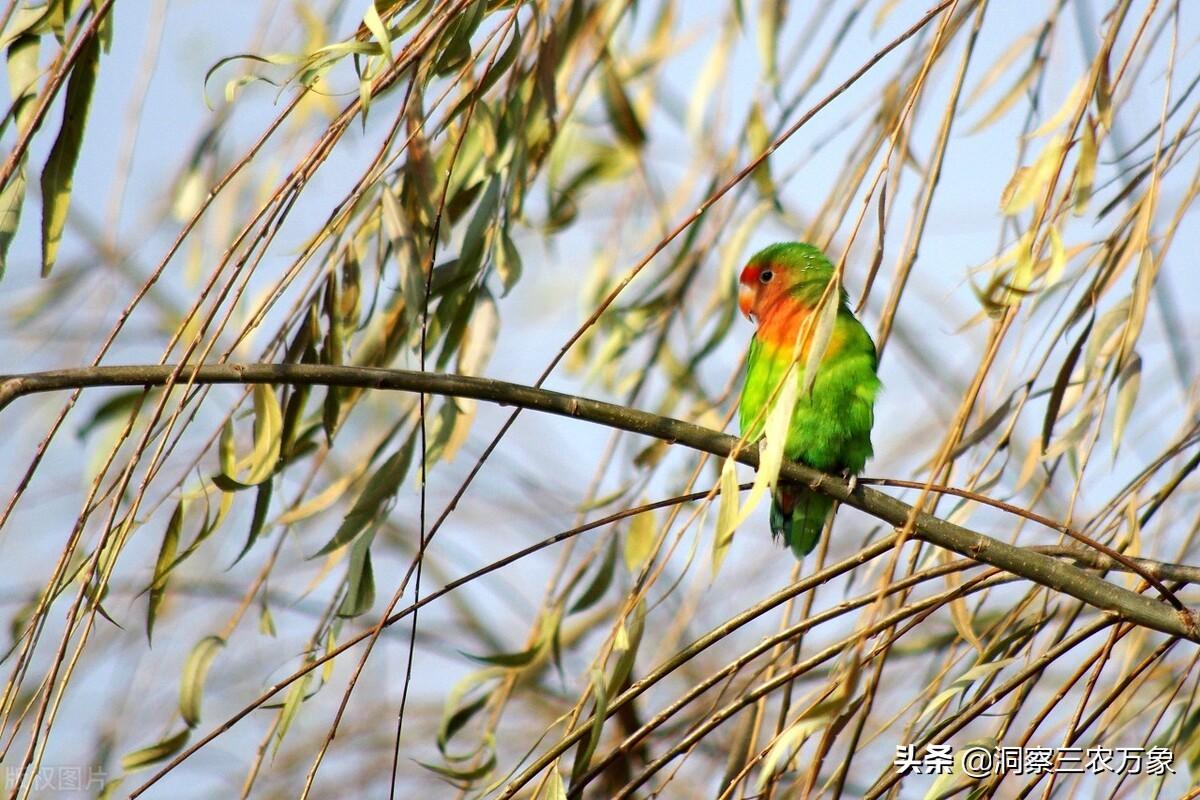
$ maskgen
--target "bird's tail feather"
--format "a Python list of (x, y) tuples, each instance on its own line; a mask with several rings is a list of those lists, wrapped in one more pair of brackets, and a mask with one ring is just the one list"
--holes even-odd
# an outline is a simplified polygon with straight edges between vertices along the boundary
[(833, 502), (828, 496), (820, 494), (802, 485), (781, 482), (773, 493), (770, 517), (770, 524), (773, 535), (782, 538), (798, 558), (802, 558), (814, 550), (819, 540)]

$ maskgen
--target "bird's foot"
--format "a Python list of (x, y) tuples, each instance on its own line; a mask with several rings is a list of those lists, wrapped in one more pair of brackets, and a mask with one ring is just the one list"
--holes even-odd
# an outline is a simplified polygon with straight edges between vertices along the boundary
[(857, 487), (858, 483), (857, 475), (847, 470), (843, 471), (843, 476), (846, 480), (848, 484), (848, 490), (850, 494), (854, 493)]

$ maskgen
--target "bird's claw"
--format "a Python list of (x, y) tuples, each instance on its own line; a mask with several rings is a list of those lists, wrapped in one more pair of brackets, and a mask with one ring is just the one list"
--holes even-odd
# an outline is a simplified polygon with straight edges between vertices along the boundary
[(847, 472), (844, 475), (848, 484), (848, 493), (853, 494), (857, 488), (858, 482), (857, 475)]

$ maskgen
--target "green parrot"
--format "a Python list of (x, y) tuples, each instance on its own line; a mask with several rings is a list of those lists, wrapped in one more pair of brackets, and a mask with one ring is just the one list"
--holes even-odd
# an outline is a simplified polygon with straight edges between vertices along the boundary
[[(788, 242), (771, 245), (752, 256), (740, 275), (739, 309), (758, 326), (749, 348), (746, 376), (738, 409), (742, 435), (751, 443), (761, 437), (770, 402), (787, 371), (802, 325), (809, 328), (796, 362), (801, 387), (804, 383), (804, 367), (816, 320), (810, 321), (834, 273), (834, 266), (819, 248), (807, 243)], [(822, 471), (857, 476), (873, 453), (870, 435), (873, 423), (873, 406), (881, 384), (877, 376), (877, 357), (873, 340), (848, 307), (845, 290), (840, 290), (835, 324), (809, 393), (801, 395), (794, 406), (784, 449), (785, 457)], [(833, 501), (801, 484), (778, 481), (771, 500), (770, 525), (773, 536), (781, 537), (799, 559), (815, 549)]]

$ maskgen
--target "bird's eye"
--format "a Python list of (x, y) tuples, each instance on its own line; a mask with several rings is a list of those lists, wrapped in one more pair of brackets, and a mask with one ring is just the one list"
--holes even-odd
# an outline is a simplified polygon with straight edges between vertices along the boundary
[(773, 277), (773, 272), (770, 270), (765, 270), (760, 273), (759, 278), (760, 283), (765, 284), (769, 283)]

